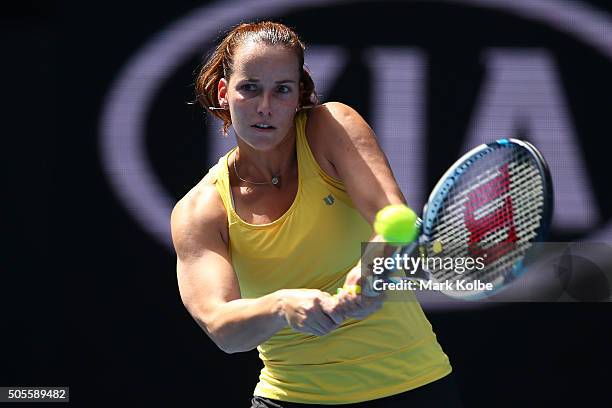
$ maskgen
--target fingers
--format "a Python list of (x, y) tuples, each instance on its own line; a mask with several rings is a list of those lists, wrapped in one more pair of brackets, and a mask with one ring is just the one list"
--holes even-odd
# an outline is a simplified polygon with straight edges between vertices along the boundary
[(327, 293), (316, 290), (299, 292), (302, 297), (296, 301), (289, 314), (288, 321), (290, 325), (294, 330), (318, 336), (323, 336), (338, 328), (346, 318), (364, 319), (377, 311), (383, 306), (386, 296), (382, 294), (372, 297), (362, 295), (360, 286), (355, 285), (352, 287), (348, 286), (337, 295), (333, 297)]
[(336, 311), (346, 317), (362, 319), (370, 315), (380, 309), (383, 305), (386, 298), (384, 294), (373, 298), (347, 292), (343, 292), (339, 297), (338, 306)]
[(338, 298), (335, 296), (324, 297), (321, 304), (322, 310), (325, 315), (337, 326), (341, 324), (345, 320), (342, 314), (337, 310), (338, 302)]
[(330, 329), (326, 329), (325, 325), (316, 320), (311, 313), (305, 314), (298, 313), (290, 324), (293, 329), (297, 331), (318, 336), (322, 336), (328, 333)]
[(319, 336), (326, 335), (340, 325), (345, 318), (341, 315), (333, 310), (338, 300), (332, 298), (328, 293), (320, 292), (307, 304), (303, 305), (298, 312), (294, 314), (290, 325), (294, 330)]
[(309, 317), (312, 325), (318, 328), (322, 335), (326, 334), (338, 327), (338, 324), (325, 312), (320, 298), (315, 298), (314, 309)]

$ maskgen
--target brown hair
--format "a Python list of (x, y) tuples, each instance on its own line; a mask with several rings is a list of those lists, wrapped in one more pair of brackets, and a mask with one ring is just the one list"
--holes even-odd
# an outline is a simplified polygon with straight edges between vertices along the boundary
[(223, 133), (227, 135), (227, 130), (232, 123), (229, 110), (210, 110), (211, 107), (218, 107), (218, 82), (222, 77), (229, 81), (233, 71), (233, 58), (237, 46), (248, 40), (253, 40), (271, 45), (280, 45), (295, 51), (300, 69), (300, 86), (299, 107), (304, 107), (319, 104), (318, 98), (315, 92), (315, 85), (309, 73), (304, 67), (304, 53), (305, 47), (293, 30), (283, 24), (267, 21), (247, 23), (239, 24), (230, 31), (219, 44), (208, 60), (202, 67), (196, 79), (195, 88), (198, 101), (206, 110), (223, 121)]

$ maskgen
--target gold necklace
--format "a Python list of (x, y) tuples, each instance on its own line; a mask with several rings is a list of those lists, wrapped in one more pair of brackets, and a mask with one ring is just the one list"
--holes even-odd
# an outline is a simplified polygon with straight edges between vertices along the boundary
[(238, 172), (236, 165), (237, 158), (235, 153), (234, 163), (233, 161), (233, 166), (236, 176), (243, 182), (255, 185), (264, 185), (271, 184), (275, 186), (279, 185), (280, 179), (280, 174), (278, 175), (274, 175), (271, 180), (272, 181), (266, 182), (255, 182), (247, 180), (241, 177)]

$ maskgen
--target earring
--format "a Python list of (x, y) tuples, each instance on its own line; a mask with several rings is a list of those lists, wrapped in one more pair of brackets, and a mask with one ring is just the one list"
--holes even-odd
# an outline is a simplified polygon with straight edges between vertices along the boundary
[(225, 104), (221, 107), (209, 107), (207, 108), (211, 111), (220, 110), (227, 110), (228, 108), (229, 107)]
[(296, 113), (301, 110), (305, 109), (309, 109), (314, 107), (316, 105), (311, 105), (313, 104), (299, 107), (296, 108)]

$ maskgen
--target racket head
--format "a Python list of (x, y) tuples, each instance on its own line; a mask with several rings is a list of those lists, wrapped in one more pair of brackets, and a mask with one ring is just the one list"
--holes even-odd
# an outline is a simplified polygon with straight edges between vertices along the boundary
[(489, 296), (501, 290), (525, 272), (524, 262), (536, 243), (545, 240), (549, 231), (553, 210), (553, 186), (548, 166), (540, 152), (528, 142), (516, 139), (501, 139), (494, 142), (477, 146), (458, 159), (441, 178), (434, 188), (424, 209), (419, 244), (420, 253), (427, 258), (450, 259), (481, 259), (482, 268), (467, 269), (465, 264), (459, 269), (456, 260), (451, 269), (435, 262), (427, 262), (424, 267), (432, 280), (439, 282), (450, 281), (458, 288), (458, 281), (490, 283), (493, 289), (461, 287), (461, 290), (444, 290), (445, 295), (470, 300)]

